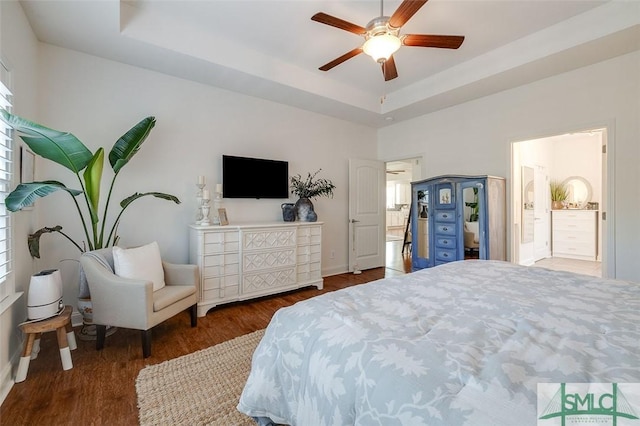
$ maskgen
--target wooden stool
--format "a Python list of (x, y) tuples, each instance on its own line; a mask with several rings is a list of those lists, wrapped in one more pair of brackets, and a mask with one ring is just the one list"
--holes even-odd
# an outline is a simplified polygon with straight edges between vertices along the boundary
[(70, 370), (73, 366), (70, 351), (77, 348), (75, 337), (70, 321), (72, 310), (72, 306), (67, 305), (59, 315), (39, 321), (33, 322), (27, 322), (19, 325), (23, 332), (27, 335), (15, 380), (16, 383), (24, 381), (26, 378), (30, 360), (36, 359), (40, 350), (40, 337), (43, 332), (56, 330), (63, 370)]

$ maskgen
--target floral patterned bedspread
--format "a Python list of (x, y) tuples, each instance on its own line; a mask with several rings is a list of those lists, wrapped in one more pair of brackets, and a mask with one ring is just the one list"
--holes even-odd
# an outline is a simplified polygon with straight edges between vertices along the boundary
[(506, 262), (477, 260), (451, 263), (398, 277), (388, 278), (321, 295), (280, 310), (275, 314), (253, 356), (252, 368), (238, 405), (240, 411), (266, 423), (267, 418), (279, 423), (303, 426), (342, 425), (536, 425), (537, 384), (566, 382), (640, 383), (640, 285), (632, 283), (512, 264)]

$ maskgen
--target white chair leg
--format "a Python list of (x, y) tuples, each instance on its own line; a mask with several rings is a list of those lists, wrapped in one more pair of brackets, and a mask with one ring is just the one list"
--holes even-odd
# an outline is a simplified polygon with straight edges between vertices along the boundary
[(65, 348), (60, 348), (60, 353), (63, 369), (64, 370), (68, 370), (73, 368), (72, 360), (70, 351), (69, 347), (63, 347)]
[(74, 331), (69, 331), (71, 332), (67, 332), (67, 339), (70, 350), (74, 350), (77, 349), (77, 345)]
[(31, 353), (31, 360), (36, 360), (40, 351), (40, 338), (37, 339), (35, 339), (34, 342)]
[(27, 375), (29, 365), (31, 358), (30, 356), (24, 356), (22, 357), (21, 357), (16, 375), (15, 382), (17, 383), (21, 382), (25, 380)]

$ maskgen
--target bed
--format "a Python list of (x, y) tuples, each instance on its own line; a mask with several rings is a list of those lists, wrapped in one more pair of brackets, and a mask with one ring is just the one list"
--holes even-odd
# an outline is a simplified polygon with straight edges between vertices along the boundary
[(324, 294), (279, 310), (272, 319), (253, 356), (251, 371), (239, 401), (238, 410), (256, 419), (258, 424), (279, 424), (309, 426), (336, 425), (535, 425), (537, 420), (537, 383), (640, 383), (640, 284), (517, 265), (500, 261), (471, 260), (455, 262), (397, 277), (388, 278)]

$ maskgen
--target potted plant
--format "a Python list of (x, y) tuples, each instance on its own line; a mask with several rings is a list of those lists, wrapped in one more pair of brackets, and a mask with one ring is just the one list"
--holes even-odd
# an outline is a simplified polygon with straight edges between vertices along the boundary
[(426, 194), (424, 190), (419, 190), (417, 191), (418, 203), (418, 213), (419, 217), (423, 218), (427, 218), (428, 216), (428, 205), (426, 201), (422, 201), (426, 198)]
[(560, 209), (564, 208), (564, 202), (568, 197), (568, 191), (565, 185), (561, 182), (554, 180), (550, 181), (550, 189), (552, 204), (552, 209)]
[(329, 180), (322, 178), (316, 178), (317, 174), (323, 169), (319, 169), (314, 174), (308, 173), (304, 180), (300, 174), (291, 177), (291, 193), (295, 195), (299, 198), (295, 204), (295, 208), (297, 216), (300, 221), (315, 222), (317, 218), (311, 199), (322, 196), (333, 197), (333, 192), (335, 185)]
[[(78, 139), (71, 133), (54, 130), (35, 123), (0, 109), (0, 117), (7, 125), (15, 130), (35, 154), (54, 162), (70, 170), (76, 177), (81, 189), (73, 189), (60, 182), (51, 180), (21, 183), (7, 196), (5, 203), (8, 210), (15, 212), (33, 204), (35, 200), (59, 191), (63, 191), (70, 195), (84, 232), (84, 240), (77, 241), (62, 230), (63, 226), (43, 227), (28, 236), (28, 247), (32, 257), (40, 258), (40, 236), (49, 233), (58, 233), (72, 243), (81, 253), (114, 245), (118, 242), (117, 228), (125, 209), (135, 201), (146, 196), (151, 196), (180, 204), (179, 199), (172, 195), (159, 192), (134, 193), (119, 202), (120, 210), (113, 220), (109, 231), (105, 234), (108, 215), (112, 193), (116, 179), (122, 169), (138, 151), (155, 124), (155, 117), (146, 117), (128, 131), (116, 141), (108, 155), (109, 161), (114, 173), (110, 185), (103, 211), (100, 213), (100, 195), (104, 158), (104, 150), (101, 146), (94, 154)], [(90, 297), (88, 286), (80, 284), (79, 299), (86, 300)], [(77, 197), (81, 195), (80, 203)]]

